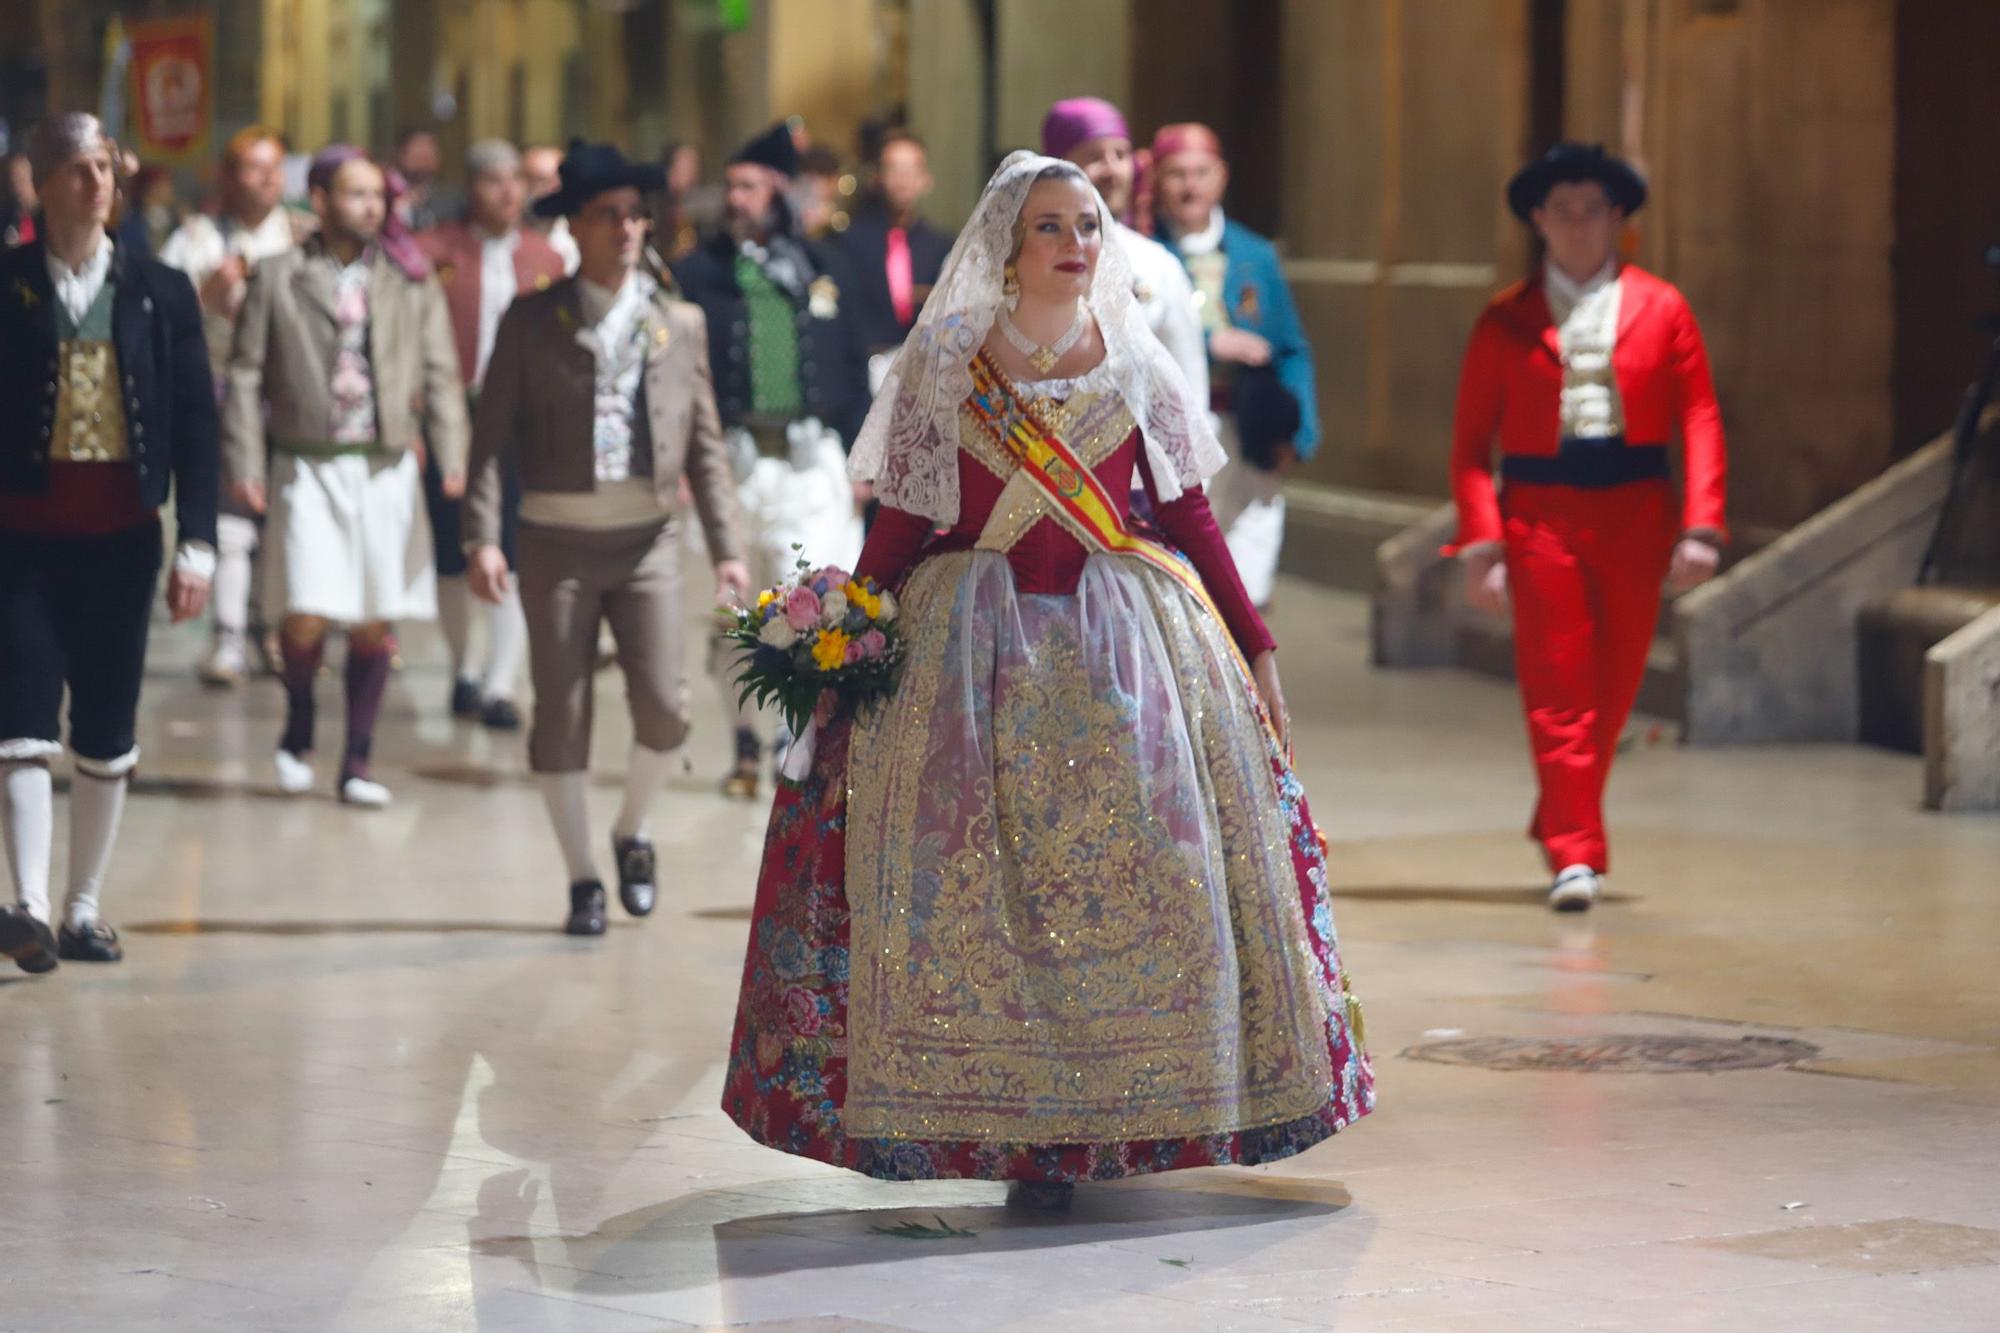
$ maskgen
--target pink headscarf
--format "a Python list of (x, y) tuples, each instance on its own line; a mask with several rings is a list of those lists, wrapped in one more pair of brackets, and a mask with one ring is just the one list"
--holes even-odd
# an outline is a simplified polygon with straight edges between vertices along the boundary
[(1104, 99), (1092, 97), (1077, 97), (1056, 102), (1047, 113), (1041, 131), (1043, 155), (1055, 158), (1065, 158), (1080, 144), (1100, 137), (1117, 137), (1132, 140), (1128, 124), (1119, 109)]
[[(383, 254), (413, 281), (421, 281), (429, 275), (430, 267), (418, 247), (414, 237), (397, 211), (396, 202), (407, 191), (407, 184), (401, 175), (392, 169), (383, 168), (387, 212), (376, 242)], [(308, 188), (330, 189), (339, 170), (350, 162), (359, 159), (373, 161), (364, 151), (352, 145), (337, 142), (324, 148), (312, 158), (307, 177)]]
[(1152, 156), (1156, 166), (1167, 158), (1181, 153), (1203, 153), (1221, 160), (1224, 156), (1221, 142), (1212, 129), (1198, 122), (1183, 122), (1162, 127), (1156, 134), (1152, 144)]

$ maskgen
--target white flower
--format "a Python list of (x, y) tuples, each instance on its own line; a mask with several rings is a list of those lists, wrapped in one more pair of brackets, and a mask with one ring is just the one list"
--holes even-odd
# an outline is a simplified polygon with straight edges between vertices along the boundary
[(821, 601), (822, 612), (821, 621), (822, 625), (828, 627), (839, 627), (849, 612), (849, 602), (844, 592), (837, 589), (828, 593)]
[(758, 636), (761, 643), (782, 651), (791, 649), (798, 640), (798, 632), (793, 630), (782, 614), (767, 621), (761, 629)]
[(894, 594), (885, 588), (880, 594), (880, 614), (875, 618), (882, 623), (887, 623), (892, 621), (897, 617), (898, 607)]

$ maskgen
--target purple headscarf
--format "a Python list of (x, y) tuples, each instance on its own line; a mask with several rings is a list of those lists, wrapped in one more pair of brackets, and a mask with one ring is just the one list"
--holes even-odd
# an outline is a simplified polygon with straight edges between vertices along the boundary
[(1092, 97), (1077, 97), (1056, 102), (1050, 109), (1042, 125), (1042, 151), (1047, 157), (1064, 158), (1081, 143), (1099, 137), (1119, 137), (1131, 141), (1131, 135), (1126, 120), (1118, 108), (1103, 99)]
[[(386, 214), (375, 244), (411, 281), (422, 281), (431, 270), (396, 207), (397, 200), (406, 192), (407, 184), (398, 172), (382, 167), (385, 182)], [(311, 159), (307, 179), (308, 188), (330, 190), (339, 170), (353, 160), (374, 160), (362, 150), (352, 145), (337, 142), (322, 149)]]

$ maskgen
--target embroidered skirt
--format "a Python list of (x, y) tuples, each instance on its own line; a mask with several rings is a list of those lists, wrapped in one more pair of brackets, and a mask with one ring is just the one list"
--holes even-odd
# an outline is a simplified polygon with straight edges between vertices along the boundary
[(1372, 1071), (1352, 1025), (1330, 909), (1324, 851), (1297, 782), (1261, 720), (1258, 703), (1220, 625), (1170, 578), (1129, 558), (1091, 558), (1073, 596), (1020, 596), (1003, 555), (963, 551), (926, 561), (908, 580), (902, 608), (911, 651), (896, 697), (857, 723), (830, 727), (805, 782), (780, 789), (767, 838), (725, 1088), (724, 1109), (758, 1142), (884, 1178), (1102, 1179), (1157, 1170), (1273, 1160), (1312, 1146), (1372, 1109)]

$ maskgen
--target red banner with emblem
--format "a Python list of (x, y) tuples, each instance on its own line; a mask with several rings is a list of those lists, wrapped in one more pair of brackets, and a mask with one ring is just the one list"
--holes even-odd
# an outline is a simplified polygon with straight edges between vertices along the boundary
[(214, 27), (211, 15), (160, 20), (132, 21), (127, 28), (130, 44), (130, 117), (134, 137), (130, 146), (144, 162), (174, 165), (204, 164), (209, 156), (214, 104)]

